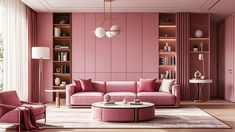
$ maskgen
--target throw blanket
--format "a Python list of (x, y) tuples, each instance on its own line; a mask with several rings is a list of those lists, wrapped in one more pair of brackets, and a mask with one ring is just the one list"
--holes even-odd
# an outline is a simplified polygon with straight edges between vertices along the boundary
[(34, 116), (34, 114), (32, 110), (32, 107), (28, 106), (21, 106), (20, 109), (20, 124), (16, 127), (16, 131), (17, 129), (18, 131), (20, 126), (20, 130), (23, 131), (38, 131), (39, 129), (37, 125), (36, 120)]

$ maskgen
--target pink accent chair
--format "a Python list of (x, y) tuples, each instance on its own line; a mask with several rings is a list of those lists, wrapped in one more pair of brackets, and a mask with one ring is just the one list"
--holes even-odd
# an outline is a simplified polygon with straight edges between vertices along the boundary
[[(45, 105), (33, 103), (26, 102), (20, 101), (20, 100), (16, 92), (17, 91), (1, 91), (0, 94), (0, 123), (20, 123), (20, 107), (25, 106), (31, 106), (36, 120), (44, 119), (44, 124), (46, 121), (46, 109)], [(20, 127), (19, 128), (20, 130)]]

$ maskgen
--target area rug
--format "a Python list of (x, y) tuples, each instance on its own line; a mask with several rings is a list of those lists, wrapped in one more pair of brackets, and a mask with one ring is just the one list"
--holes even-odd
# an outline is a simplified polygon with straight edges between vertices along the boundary
[(180, 108), (156, 108), (155, 111), (155, 119), (149, 121), (133, 123), (123, 123), (107, 122), (103, 122), (95, 120), (92, 119), (91, 114), (91, 109), (89, 108), (74, 108), (70, 109), (66, 107), (57, 108), (53, 107), (49, 106), (51, 107), (47, 107), (47, 125), (42, 128), (75, 128), (73, 129), (80, 128), (135, 128), (231, 128), (231, 127), (200, 109), (196, 107), (193, 106)]

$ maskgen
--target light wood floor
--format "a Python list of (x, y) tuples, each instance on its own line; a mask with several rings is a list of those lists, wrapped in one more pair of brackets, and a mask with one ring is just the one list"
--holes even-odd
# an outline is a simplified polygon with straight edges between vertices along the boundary
[(44, 131), (57, 132), (66, 132), (70, 131), (75, 132), (75, 131), (84, 132), (212, 132), (235, 132), (235, 103), (233, 103), (223, 100), (213, 100), (202, 103), (196, 103), (189, 101), (185, 102), (181, 102), (182, 106), (196, 105), (197, 106), (210, 114), (220, 120), (232, 127), (232, 129), (61, 129), (63, 130), (55, 129), (47, 129)]

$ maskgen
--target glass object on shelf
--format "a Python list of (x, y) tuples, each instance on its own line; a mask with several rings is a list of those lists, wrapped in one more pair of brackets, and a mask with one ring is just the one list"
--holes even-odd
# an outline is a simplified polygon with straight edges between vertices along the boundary
[(61, 81), (62, 80), (58, 77), (56, 77), (55, 80), (55, 82), (54, 82), (56, 86), (59, 86)]

